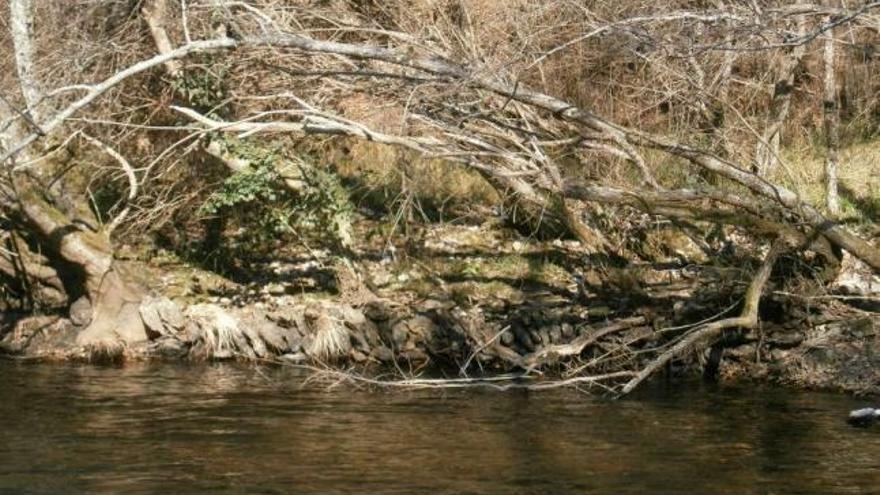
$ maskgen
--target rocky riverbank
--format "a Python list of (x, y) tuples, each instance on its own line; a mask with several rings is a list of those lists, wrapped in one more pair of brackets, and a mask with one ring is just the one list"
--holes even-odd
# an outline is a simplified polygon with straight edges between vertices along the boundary
[[(90, 322), (75, 315), (50, 314), (17, 318), (5, 315), (0, 349), (7, 355), (33, 359), (109, 361), (132, 359), (240, 360), (331, 366), (373, 375), (390, 369), (397, 377), (412, 376), (427, 368), (454, 377), (507, 373), (539, 375), (547, 381), (616, 374), (625, 379), (699, 323), (736, 312), (743, 283), (730, 268), (676, 261), (687, 249), (650, 263), (578, 269), (587, 258), (576, 242), (524, 243), (495, 231), (464, 226), (449, 226), (426, 236), (416, 256), (363, 255), (354, 265), (312, 253), (309, 257), (267, 264), (260, 278), (235, 281), (175, 260), (143, 262), (128, 260), (132, 270), (140, 272), (155, 294), (141, 302), (139, 312), (146, 330), (143, 339), (133, 344), (79, 347), (75, 337)], [(765, 295), (761, 308), (761, 327), (754, 331), (732, 331), (712, 346), (685, 351), (666, 372), (701, 374), (727, 380), (767, 380), (796, 386), (866, 393), (880, 392), (880, 358), (874, 355), (880, 321), (870, 291), (875, 279), (852, 268), (837, 283), (841, 295), (796, 296), (779, 289)]]

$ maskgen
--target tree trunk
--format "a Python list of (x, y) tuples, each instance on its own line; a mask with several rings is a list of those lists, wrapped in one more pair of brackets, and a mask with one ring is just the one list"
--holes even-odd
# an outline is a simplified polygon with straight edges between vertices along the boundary
[(131, 281), (131, 276), (114, 262), (110, 241), (104, 233), (84, 231), (33, 190), (21, 193), (19, 201), (21, 213), (45, 245), (76, 270), (79, 280), (73, 281), (74, 287), (68, 291), (70, 298), (77, 298), (73, 305), (81, 314), (77, 315), (84, 327), (77, 337), (77, 345), (113, 346), (119, 343), (132, 344), (146, 340), (147, 336), (138, 309), (145, 292), (143, 288)]
[[(837, 177), (839, 148), (839, 111), (835, 72), (835, 39), (833, 30), (829, 30), (826, 34), (824, 42), (824, 84), (823, 117), (826, 149), (825, 172), (826, 204), (829, 215), (837, 217), (840, 209), (838, 191), (838, 181)], [(826, 19), (827, 23), (831, 19)]]
[(591, 253), (618, 254), (609, 241), (599, 232), (584, 221), (572, 202), (561, 195), (554, 197), (538, 190), (525, 180), (499, 173), (493, 174), (483, 168), (477, 169), (481, 176), (502, 196), (502, 202), (511, 225), (525, 235), (544, 239), (563, 238), (570, 238), (580, 241)]
[[(777, 69), (773, 95), (766, 127), (757, 145), (755, 160), (758, 174), (762, 176), (770, 176), (779, 163), (779, 157), (782, 128), (790, 113), (791, 99), (794, 88), (795, 72), (804, 56), (806, 49), (806, 44), (799, 44), (790, 49), (782, 58)], [(805, 20), (802, 15), (798, 19), (798, 31), (800, 37), (805, 33)]]
[(38, 121), (40, 117), (37, 107), (41, 97), (41, 92), (34, 73), (33, 55), (34, 51), (32, 42), (33, 14), (31, 0), (11, 0), (9, 5), (10, 11), (10, 30), (13, 40), (13, 45), (19, 84), (27, 107), (24, 112), (33, 121)]
[[(69, 265), (76, 274), (75, 279), (63, 281), (71, 303), (71, 316), (82, 323), (83, 328), (77, 336), (77, 345), (112, 346), (139, 342), (146, 339), (146, 334), (137, 309), (145, 291), (114, 263), (110, 241), (104, 233), (84, 231), (63, 213), (46, 201), (42, 195), (28, 186), (13, 187), (11, 182), (9, 186), (15, 193), (15, 204), (5, 206), (22, 219), (24, 225), (35, 233), (41, 244), (54, 254), (56, 263)], [(33, 16), (31, 0), (11, 0), (10, 5), (10, 20), (19, 84), (27, 106), (24, 116), (30, 126), (39, 128), (40, 121), (37, 107), (42, 96), (34, 70), (33, 56), (34, 52), (32, 29)], [(7, 143), (25, 143), (27, 133), (23, 125), (12, 125), (7, 128), (2, 136)], [(39, 163), (29, 169), (39, 177), (40, 168)], [(27, 150), (23, 149), (19, 156), (27, 158)], [(55, 267), (58, 273), (65, 272)]]

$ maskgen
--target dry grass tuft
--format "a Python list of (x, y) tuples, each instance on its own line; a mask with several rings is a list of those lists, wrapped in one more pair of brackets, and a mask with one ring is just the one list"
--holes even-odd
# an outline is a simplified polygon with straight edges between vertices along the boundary
[(317, 314), (313, 316), (311, 323), (313, 333), (311, 342), (306, 347), (306, 354), (314, 358), (322, 361), (333, 360), (344, 356), (350, 349), (351, 345), (348, 331), (342, 322), (330, 317), (326, 312), (318, 310)]

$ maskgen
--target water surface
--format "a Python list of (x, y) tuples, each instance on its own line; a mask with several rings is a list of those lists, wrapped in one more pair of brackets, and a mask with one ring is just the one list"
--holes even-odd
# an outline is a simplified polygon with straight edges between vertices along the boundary
[(573, 390), (544, 392), (472, 390), (390, 392), (303, 386), (303, 377), (292, 370), (221, 365), (194, 366), (136, 365), (117, 368), (79, 365), (39, 365), (0, 361), (0, 494), (44, 493), (48, 494), (337, 493), (391, 494), (438, 493), (580, 493), (584, 494), (745, 493), (880, 493), (880, 429), (853, 429), (842, 421), (849, 410), (866, 403), (843, 395), (793, 392), (774, 388), (655, 385), (625, 401), (595, 399)]

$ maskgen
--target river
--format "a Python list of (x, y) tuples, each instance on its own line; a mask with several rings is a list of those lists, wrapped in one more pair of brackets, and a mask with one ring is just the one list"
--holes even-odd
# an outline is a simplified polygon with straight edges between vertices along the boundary
[(867, 401), (836, 394), (808, 393), (765, 387), (721, 387), (697, 384), (653, 384), (629, 399), (616, 401), (592, 397), (574, 390), (532, 392), (480, 390), (384, 391), (310, 385), (300, 373), (289, 369), (227, 365), (130, 365), (122, 367), (32, 364), (0, 361), (0, 494), (176, 494), (213, 493), (272, 494), (313, 493), (413, 494), (422, 493), (562, 494), (757, 493), (812, 494), (880, 492), (880, 429), (849, 428), (843, 420), (850, 409), (865, 405)]

